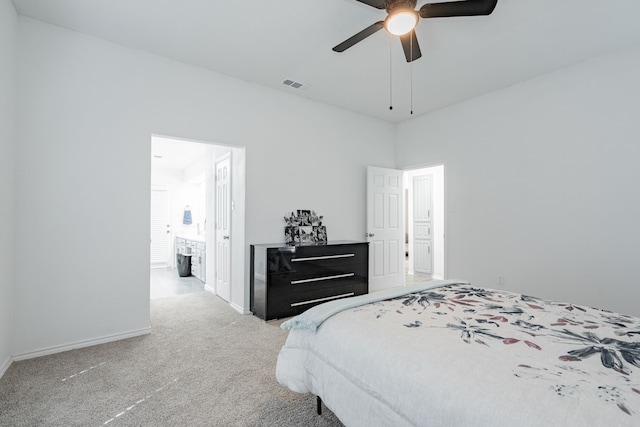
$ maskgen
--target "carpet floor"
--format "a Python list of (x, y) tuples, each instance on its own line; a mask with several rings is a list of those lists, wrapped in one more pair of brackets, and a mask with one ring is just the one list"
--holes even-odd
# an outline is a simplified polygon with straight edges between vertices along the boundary
[(216, 296), (206, 292), (151, 300), (152, 334), (13, 363), (0, 380), (0, 426), (232, 426), (255, 427), (280, 426), (313, 426), (324, 427), (343, 426), (326, 407), (319, 417), (315, 411), (315, 396), (294, 393), (278, 384), (275, 375), (277, 355), (288, 333), (280, 328), (281, 321), (264, 322), (254, 316), (240, 315)]

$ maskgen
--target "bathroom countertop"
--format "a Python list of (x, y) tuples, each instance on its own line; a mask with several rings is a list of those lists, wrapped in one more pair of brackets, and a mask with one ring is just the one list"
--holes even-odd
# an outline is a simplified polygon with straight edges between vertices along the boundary
[(199, 242), (206, 243), (206, 241), (205, 236), (191, 235), (177, 235), (176, 238), (182, 238), (182, 239), (194, 241)]

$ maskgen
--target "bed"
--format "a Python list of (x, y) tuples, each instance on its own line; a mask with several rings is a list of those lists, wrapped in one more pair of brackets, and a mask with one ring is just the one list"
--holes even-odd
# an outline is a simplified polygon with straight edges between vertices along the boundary
[(321, 304), (283, 323), (282, 327), (291, 331), (278, 357), (276, 376), (281, 384), (298, 393), (314, 393), (347, 426), (636, 426), (640, 426), (640, 319), (584, 306), (549, 301), (505, 291), (479, 288), (463, 281), (434, 281)]

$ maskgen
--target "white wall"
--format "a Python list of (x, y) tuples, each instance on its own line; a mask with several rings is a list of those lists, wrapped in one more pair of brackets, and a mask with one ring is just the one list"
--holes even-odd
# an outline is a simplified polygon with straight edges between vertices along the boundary
[(640, 316), (637, 268), (640, 263), (640, 198), (638, 194), (640, 151), (638, 119), (640, 115), (640, 46), (622, 52), (578, 65), (400, 124), (397, 137), (398, 167), (424, 163), (444, 163), (448, 207), (447, 240), (448, 278), (467, 278), (477, 285), (496, 287), (498, 274), (505, 277), (505, 287), (543, 297), (595, 306)]
[[(149, 235), (150, 135), (158, 134), (246, 147), (246, 226), (245, 253), (248, 260), (248, 244), (282, 241), (282, 214), (296, 208), (314, 209), (325, 214), (330, 239), (361, 239), (365, 232), (365, 165), (395, 166), (394, 125), (127, 48), (21, 17), (18, 26), (18, 149), (17, 200), (20, 212), (17, 227), (20, 238), (17, 246), (18, 270), (30, 272), (18, 276), (15, 299), (16, 315), (16, 355), (27, 357), (74, 344), (82, 345), (127, 334), (143, 333), (149, 325)], [(232, 302), (238, 307), (248, 307), (248, 276), (242, 284), (237, 277), (232, 279)]]
[(14, 233), (15, 223), (14, 185), (15, 141), (14, 121), (15, 111), (15, 87), (17, 15), (11, 0), (0, 0), (0, 378), (11, 363), (12, 347), (11, 343), (13, 326), (13, 298), (15, 251), (15, 237)]

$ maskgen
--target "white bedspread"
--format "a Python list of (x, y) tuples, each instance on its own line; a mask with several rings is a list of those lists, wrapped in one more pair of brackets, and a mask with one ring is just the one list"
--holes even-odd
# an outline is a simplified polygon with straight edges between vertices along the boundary
[(405, 296), (347, 309), (326, 319), (317, 329), (293, 329), (279, 355), (276, 375), (279, 382), (295, 392), (316, 394), (348, 426), (640, 426), (640, 319), (580, 306), (550, 302), (503, 291), (480, 289), (464, 284), (417, 291)]
[(315, 306), (283, 323), (280, 328), (287, 329), (309, 329), (315, 331), (320, 324), (330, 317), (338, 313), (347, 309), (400, 296), (425, 290), (452, 284), (469, 284), (469, 282), (457, 280), (445, 280), (437, 281), (428, 281), (404, 287), (398, 287), (387, 289), (350, 298), (343, 298)]

